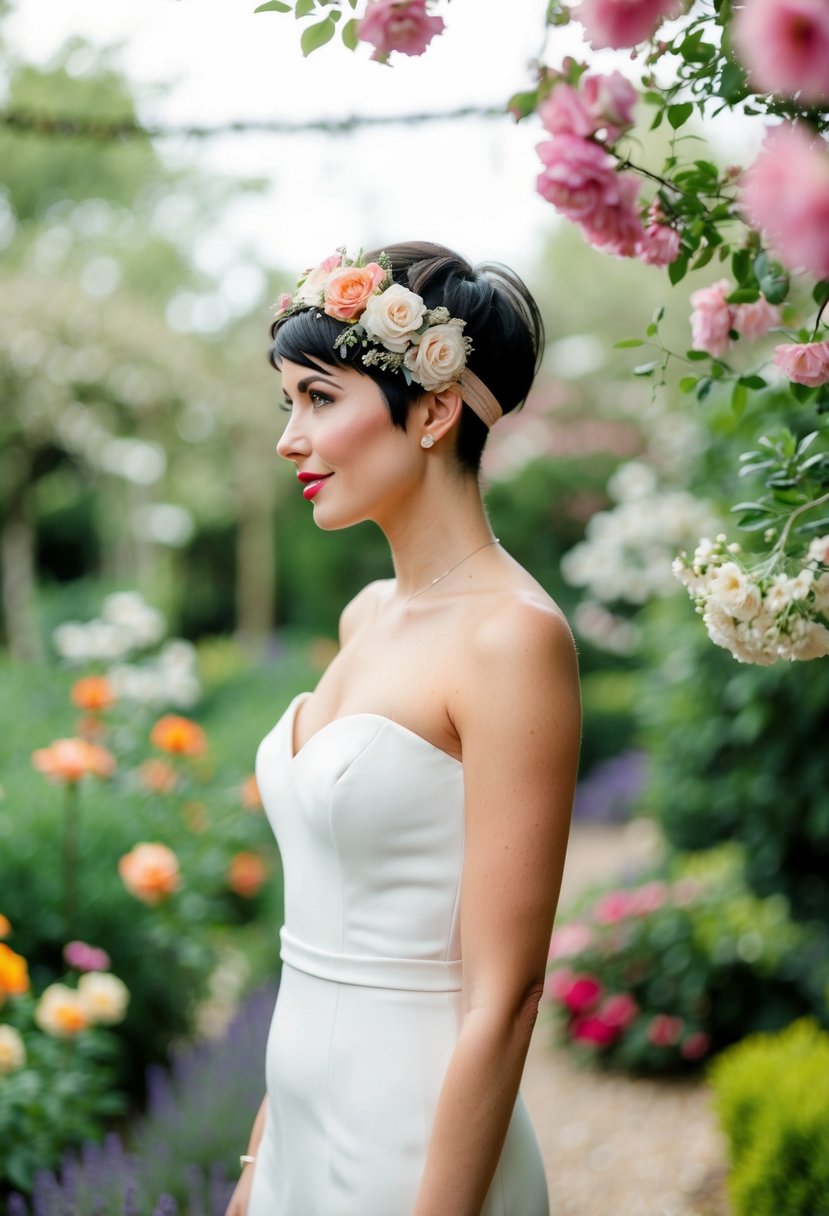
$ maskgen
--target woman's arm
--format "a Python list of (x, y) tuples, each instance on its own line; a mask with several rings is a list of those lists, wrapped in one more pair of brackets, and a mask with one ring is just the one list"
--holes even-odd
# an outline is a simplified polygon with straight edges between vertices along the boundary
[(461, 930), (463, 956), (464, 1018), (439, 1099), (424, 1172), (413, 1216), (479, 1216), (509, 1125), (545, 979), (545, 970), (567, 843), (580, 740), (580, 709), (575, 648), (565, 621), (552, 607), (527, 599), (490, 616), (472, 638), (464, 662), (464, 682), (452, 714), (462, 742), (466, 808), (466, 841), (462, 885)]
[[(251, 1164), (245, 1164), (227, 1207), (225, 1216), (246, 1216), (255, 1166)], [(264, 1125), (267, 1101), (267, 1096), (262, 1101), (255, 1119), (245, 1155), (255, 1157), (257, 1153), (262, 1137)]]

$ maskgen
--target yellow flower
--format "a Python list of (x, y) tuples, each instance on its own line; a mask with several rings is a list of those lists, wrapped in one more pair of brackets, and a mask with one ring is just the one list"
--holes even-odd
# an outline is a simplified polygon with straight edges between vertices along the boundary
[(70, 1039), (89, 1027), (90, 1018), (82, 999), (76, 991), (63, 984), (55, 983), (45, 989), (35, 1010), (35, 1020), (38, 1026), (47, 1033), (59, 1038)]
[(24, 1044), (21, 1036), (15, 1028), (5, 1025), (0, 1025), (0, 1077), (22, 1068), (25, 1063), (26, 1055)]
[(123, 1020), (129, 1000), (129, 992), (125, 984), (113, 974), (102, 972), (88, 972), (80, 977), (77, 987), (77, 991), (90, 1022), (97, 1024), (114, 1024)]
[(19, 995), (28, 991), (29, 987), (29, 980), (26, 960), (3, 943), (0, 943), (0, 1006), (4, 1003), (6, 996), (11, 995)]

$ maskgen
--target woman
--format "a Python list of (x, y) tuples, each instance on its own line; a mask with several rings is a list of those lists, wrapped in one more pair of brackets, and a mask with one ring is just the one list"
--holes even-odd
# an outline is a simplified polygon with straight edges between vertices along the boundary
[(305, 275), (294, 295), (281, 298), (271, 359), (281, 372), (289, 418), (276, 450), (293, 465), (318, 527), (335, 530), (373, 519), (390, 542), (396, 578), (370, 584), (344, 609), (340, 650), (313, 693), (299, 696), (259, 747), (256, 775), (284, 857), (285, 885), (282, 980), (267, 1051), (268, 1093), (257, 1117), (227, 1216), (546, 1216), (548, 1206), (543, 1164), (517, 1090), (544, 982), (546, 959), (564, 860), (577, 761), (580, 719), (577, 668), (571, 633), (555, 603), (492, 537), (476, 475), (488, 427), (527, 396), (540, 357), (544, 334), (537, 307), (520, 279), (501, 266), (472, 267), (442, 246), (413, 242), (350, 261), (342, 251)]

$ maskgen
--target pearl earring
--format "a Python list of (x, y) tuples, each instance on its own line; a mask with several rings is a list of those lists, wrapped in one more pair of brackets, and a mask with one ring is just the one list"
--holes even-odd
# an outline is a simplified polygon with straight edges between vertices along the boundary
[(435, 441), (434, 437), (430, 434), (426, 434), (421, 438), (420, 443), (423, 448), (426, 449), (430, 448), (434, 445)]

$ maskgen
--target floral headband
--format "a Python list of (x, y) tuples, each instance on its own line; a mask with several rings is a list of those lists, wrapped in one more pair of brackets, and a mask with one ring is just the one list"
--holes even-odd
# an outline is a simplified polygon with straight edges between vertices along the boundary
[(428, 309), (422, 297), (393, 280), (391, 260), (382, 252), (376, 262), (365, 263), (362, 251), (352, 260), (342, 248), (300, 277), (294, 294), (283, 293), (276, 305), (277, 322), (294, 313), (316, 308), (347, 326), (338, 336), (334, 347), (343, 359), (350, 347), (363, 346), (362, 364), (402, 373), (407, 383), (417, 383), (426, 391), (438, 392), (458, 384), (463, 399), (489, 428), (504, 413), (501, 407), (486, 385), (466, 365), (473, 348), (471, 338), (463, 334), (465, 320), (451, 317), (446, 307)]

